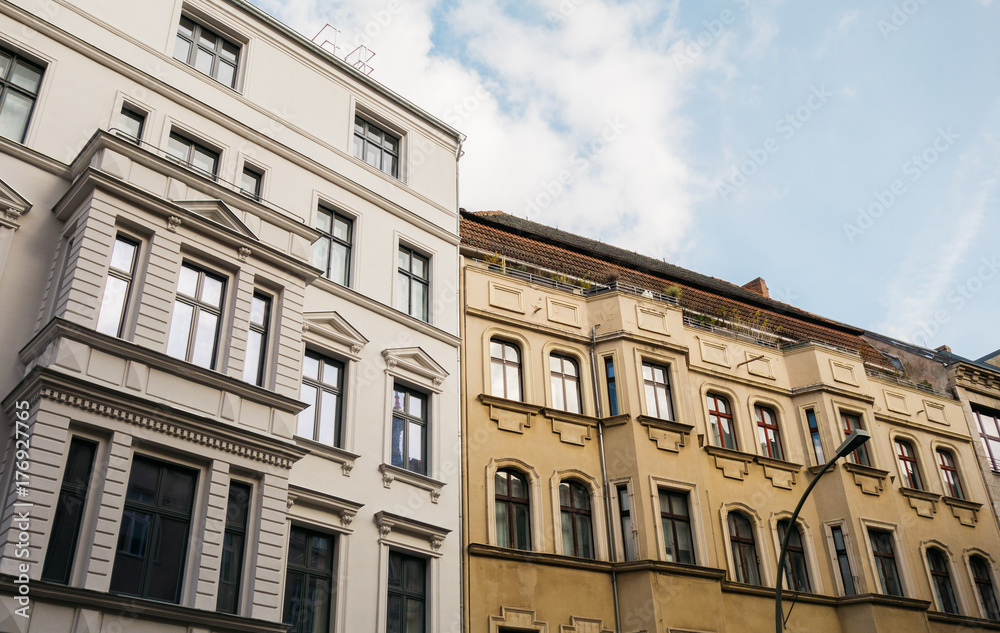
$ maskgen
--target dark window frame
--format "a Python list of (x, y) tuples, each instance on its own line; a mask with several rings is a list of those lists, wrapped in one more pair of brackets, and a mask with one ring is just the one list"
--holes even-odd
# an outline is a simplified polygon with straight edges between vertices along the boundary
[[(674, 544), (675, 554), (665, 550), (664, 555), (668, 561), (683, 564), (696, 564), (696, 557), (693, 527), (691, 517), (689, 492), (665, 488), (658, 489), (660, 523), (663, 533), (665, 549), (668, 543)], [(682, 560), (681, 552), (679, 548), (680, 542), (679, 524), (685, 525), (691, 546), (690, 557), (688, 561)], [(677, 512), (678, 504), (683, 504), (686, 513)], [(667, 534), (667, 525), (669, 521), (670, 535)], [(665, 508), (664, 499), (667, 503)]]
[[(800, 525), (795, 525), (788, 542), (786, 553), (784, 577), (791, 591), (812, 592), (808, 561), (806, 554), (804, 532)], [(782, 519), (777, 522), (777, 527), (779, 543), (783, 541), (791, 523), (790, 519)]]
[[(394, 584), (392, 569), (388, 570), (387, 595), (387, 621), (386, 630), (401, 633), (424, 633), (427, 629), (428, 611), (427, 607), (428, 589), (428, 573), (429, 561), (425, 558), (390, 548), (388, 565), (397, 567), (399, 577)], [(423, 617), (417, 630), (411, 630), (406, 617), (410, 610), (411, 604), (418, 604)], [(412, 566), (406, 563), (419, 563), (417, 572), (422, 576), (420, 588), (407, 588), (407, 577)], [(394, 597), (398, 599), (400, 607), (398, 612), (399, 620), (394, 620), (393, 616), (392, 607)]]
[[(264, 179), (264, 170), (248, 162), (244, 161), (241, 171), (240, 181), (239, 185), (241, 194), (247, 197), (257, 201), (261, 200)], [(252, 190), (245, 187), (246, 182), (246, 178), (248, 174), (255, 180)]]
[(807, 408), (805, 412), (814, 455), (817, 465), (822, 465), (826, 463), (825, 453), (823, 447), (816, 413), (813, 408)]
[(847, 538), (841, 525), (834, 525), (830, 527), (834, 546), (834, 552), (836, 556), (841, 579), (842, 586), (845, 596), (851, 596), (857, 594), (856, 586), (854, 580), (854, 573), (847, 547)]
[[(239, 79), (240, 61), (243, 51), (243, 44), (235, 40), (230, 36), (221, 34), (218, 30), (205, 26), (202, 22), (182, 14), (175, 37), (175, 44), (172, 56), (179, 61), (223, 85), (236, 90)], [(207, 72), (197, 67), (196, 62), (199, 50), (210, 55), (212, 60), (211, 67)], [(228, 84), (218, 77), (220, 70), (223, 66), (232, 68), (232, 79)], [(212, 50), (201, 46), (201, 42), (203, 33), (217, 40)], [(177, 44), (178, 40), (185, 42), (189, 47), (186, 58), (182, 59), (178, 57)], [(226, 44), (235, 49), (235, 53), (231, 59), (224, 58)], [(182, 30), (185, 26), (185, 22), (189, 23), (192, 35), (188, 36)]]
[(614, 416), (618, 415), (620, 410), (620, 404), (618, 400), (616, 373), (613, 356), (604, 356), (605, 374), (609, 407), (609, 415)]
[[(501, 468), (496, 472), (495, 479), (502, 474), (506, 478), (507, 494), (494, 490), (494, 510), (496, 514), (497, 530), (497, 546), (526, 551), (530, 551), (532, 547), (531, 538), (531, 521), (530, 488), (528, 477), (522, 472), (513, 468)], [(505, 513), (507, 520), (507, 544), (501, 543), (500, 518), (500, 513), (496, 510), (501, 503), (506, 507)], [(521, 534), (517, 528), (516, 511), (519, 506), (527, 518), (524, 534)], [(522, 483), (525, 494), (523, 498), (514, 496), (511, 481), (514, 477)]]
[[(401, 425), (401, 443), (398, 460), (395, 450), (390, 451), (392, 465), (422, 475), (427, 476), (429, 472), (429, 463), (428, 446), (430, 396), (426, 393), (395, 382), (393, 389), (393, 403), (392, 418), (393, 429), (390, 435), (390, 441), (395, 443), (396, 429), (396, 421), (399, 420)], [(411, 440), (411, 427), (416, 427), (420, 430), (421, 436), (420, 440), (421, 454), (417, 469), (412, 467), (413, 458), (410, 454)], [(419, 417), (409, 413), (409, 404), (412, 397), (422, 400), (421, 413)], [(404, 396), (401, 408), (397, 409), (395, 403), (397, 392)]]
[[(673, 407), (669, 365), (661, 364), (650, 361), (642, 361), (643, 391), (647, 414), (658, 419), (673, 421), (675, 416)], [(666, 411), (660, 411), (659, 395), (664, 395)], [(662, 381), (657, 380), (657, 372), (662, 372), (663, 377)], [(647, 368), (649, 372), (649, 378), (645, 377)], [(650, 388), (652, 392), (652, 402), (649, 393)]]
[[(274, 298), (269, 294), (259, 290), (255, 290), (252, 296), (249, 317), (247, 348), (247, 355), (244, 362), (243, 380), (257, 386), (265, 386), (267, 375), (267, 361), (270, 348), (271, 323)], [(254, 334), (259, 338), (259, 348), (252, 364), (250, 353), (250, 339)], [(262, 320), (255, 322), (253, 306), (256, 301), (264, 303)], [(255, 366), (255, 371), (250, 373)]]
[[(23, 127), (19, 138), (10, 138), (13, 142), (23, 143), (27, 135), (44, 78), (47, 66), (27, 57), (22, 54), (4, 46), (0, 46), (0, 53), (10, 58), (9, 65), (5, 72), (0, 77), (0, 115), (11, 93), (31, 102), (24, 119)], [(38, 72), (38, 81), (33, 92), (26, 87), (18, 85), (11, 80), (15, 69), (19, 64)]]
[(872, 554), (875, 562), (875, 569), (883, 594), (901, 597), (905, 595), (901, 579), (896, 562), (894, 539), (893, 533), (889, 530), (874, 528), (868, 528)]
[[(369, 119), (356, 113), (353, 129), (353, 155), (370, 166), (394, 178), (399, 179), (400, 160), (402, 137), (386, 129), (384, 125), (372, 123)], [(378, 158), (377, 165), (367, 159), (369, 149), (373, 151)], [(388, 156), (390, 165), (386, 168), (386, 160)]]
[[(760, 404), (755, 404), (754, 409), (759, 441), (763, 455), (774, 459), (785, 460), (785, 454), (782, 441), (778, 416), (775, 410), (771, 407)], [(773, 424), (767, 421), (766, 413), (770, 414)], [(772, 448), (772, 443), (776, 449)]]
[[(198, 492), (199, 471), (194, 468), (144, 455), (136, 454), (132, 460), (117, 542), (109, 592), (143, 598), (158, 599), (175, 604), (180, 603), (187, 564), (190, 554), (188, 550), (191, 541), (194, 506)], [(172, 599), (160, 598), (150, 595), (150, 580), (154, 576), (152, 567), (159, 563), (160, 553), (152, 551), (154, 547), (159, 549), (163, 543), (162, 534), (164, 520), (185, 524), (184, 542), (181, 548), (183, 555), (177, 566), (177, 575)], [(188, 508), (178, 509), (169, 507), (170, 498), (165, 497), (164, 481), (170, 471), (191, 477)], [(131, 495), (136, 467), (139, 462), (146, 462), (147, 467), (157, 469), (157, 482), (152, 503)], [(129, 513), (150, 515), (151, 521), (145, 524), (132, 519), (132, 525), (146, 525), (149, 532), (143, 531), (141, 545), (143, 552), (140, 556), (128, 550), (134, 545), (135, 532), (126, 532), (125, 514)], [(141, 558), (138, 580), (119, 576), (120, 566), (125, 558)]]
[[(226, 294), (228, 283), (228, 278), (207, 268), (184, 260), (181, 267), (182, 271), (185, 268), (197, 273), (197, 278), (194, 296), (183, 294), (178, 287), (175, 291), (174, 308), (171, 315), (171, 322), (168, 330), (167, 349), (170, 349), (170, 336), (173, 326), (173, 319), (176, 313), (178, 303), (182, 303), (193, 308), (187, 332), (187, 338), (184, 357), (174, 356), (184, 361), (194, 363), (195, 350), (197, 340), (199, 315), (204, 312), (214, 315), (217, 319), (214, 337), (212, 343), (212, 353), (210, 363), (206, 368), (213, 370), (217, 369), (219, 358), (221, 336), (223, 329), (223, 316), (226, 310)], [(204, 287), (205, 278), (211, 278), (221, 283), (221, 288), (219, 298), (219, 305), (215, 306), (200, 299), (201, 294)], [(178, 276), (178, 286), (181, 280)]]
[[(353, 246), (355, 233), (354, 224), (354, 218), (339, 212), (325, 205), (320, 205), (317, 210), (317, 220), (315, 224), (319, 226), (321, 216), (329, 219), (329, 230), (318, 226), (321, 236), (314, 245), (313, 258), (313, 264), (324, 270), (323, 277), (349, 288), (351, 284)], [(340, 247), (344, 253), (344, 271), (343, 280), (334, 279), (332, 275), (335, 252), (335, 247)], [(341, 238), (336, 235), (338, 222), (346, 225), (347, 239)], [(326, 246), (325, 261), (320, 261), (321, 251), (322, 246)]]
[[(282, 601), (282, 623), (292, 625), (287, 633), (308, 633), (315, 628), (309, 626), (316, 614), (315, 608), (320, 607), (323, 620), (329, 625), (332, 619), (331, 614), (336, 585), (335, 566), (339, 543), (337, 537), (331, 534), (293, 523), (289, 533), (289, 553), (292, 549), (292, 540), (298, 533), (304, 536), (303, 555), (305, 562), (301, 564), (290, 560), (290, 554), (286, 559), (284, 595)], [(326, 539), (328, 544), (329, 557), (329, 568), (309, 565), (315, 540)], [(308, 591), (311, 581), (326, 581), (329, 591), (325, 598), (315, 602), (308, 599)], [(299, 585), (300, 591), (298, 595), (291, 595), (293, 585), (290, 579), (294, 575), (301, 575), (302, 581)], [(304, 609), (294, 609), (300, 605), (306, 605)]]
[(959, 615), (960, 612), (950, 572), (949, 558), (941, 549), (934, 547), (928, 547), (926, 551), (926, 558), (935, 594), (938, 600), (938, 604), (942, 612)]
[(969, 559), (970, 568), (984, 618), (995, 621), (1000, 621), (1000, 607), (994, 587), (990, 561), (980, 554), (973, 554)]
[[(234, 614), (239, 612), (241, 592), (243, 588), (243, 577), (246, 560), (245, 559), (250, 513), (253, 502), (253, 485), (248, 482), (237, 480), (231, 480), (227, 506), (223, 545), (220, 560), (220, 577), (216, 611)], [(225, 580), (227, 555), (236, 562), (232, 565), (236, 580), (230, 582)], [(234, 496), (234, 491), (244, 490), (246, 494), (243, 498), (245, 504), (242, 508), (238, 507), (241, 500), (238, 494)], [(232, 591), (224, 591), (225, 585), (232, 585)], [(231, 597), (232, 605), (225, 604)]]
[[(1000, 472), (1000, 412), (978, 407), (973, 407), (973, 412), (977, 421), (977, 425), (981, 441), (991, 469), (994, 472)], [(994, 429), (997, 429), (994, 435), (986, 426), (985, 418), (989, 418)]]
[[(733, 450), (739, 450), (739, 442), (735, 427), (735, 421), (728, 398), (715, 392), (705, 394), (709, 418), (709, 423), (713, 433), (713, 445)], [(731, 445), (726, 445), (724, 424), (728, 424), (729, 434), (732, 440)], [(726, 405), (720, 408), (719, 403)]]
[[(399, 309), (409, 315), (422, 321), (429, 323), (430, 302), (430, 264), (431, 258), (404, 244), (399, 244), (397, 252), (397, 284), (402, 281), (406, 288), (406, 305), (400, 305)], [(415, 286), (422, 291), (423, 307), (419, 314), (414, 313), (413, 291)], [(414, 260), (422, 261), (425, 273), (423, 276), (415, 272), (413, 264)], [(410, 265), (405, 269), (399, 265), (399, 254), (405, 254)], [(397, 300), (400, 300), (399, 293), (400, 287), (397, 285)]]
[(757, 546), (753, 520), (742, 511), (730, 511), (727, 517), (729, 532), (730, 547), (733, 559), (735, 582), (759, 586), (763, 584), (760, 569), (760, 556)]
[[(524, 396), (523, 387), (521, 358), (523, 357), (519, 344), (501, 338), (493, 337), (489, 339), (490, 351), (490, 375), (491, 395), (515, 401), (523, 401)], [(494, 373), (499, 370), (502, 381), (502, 393), (493, 393), (494, 383)], [(516, 376), (516, 394), (512, 394), (512, 390), (509, 384), (508, 371), (511, 367), (514, 371)], [(495, 356), (494, 344), (500, 345), (500, 356)], [(513, 360), (507, 357), (511, 349), (515, 356)]]
[[(185, 132), (172, 129), (168, 137), (168, 148), (166, 154), (167, 158), (183, 165), (196, 173), (213, 180), (218, 180), (221, 161), (222, 152), (189, 135)], [(195, 165), (194, 161), (195, 155), (198, 151), (213, 158), (213, 169), (209, 171)], [(169, 140), (174, 140), (184, 145), (186, 149), (183, 157), (175, 155), (170, 152), (169, 145)]]
[[(311, 359), (317, 362), (317, 373), (316, 377), (307, 376), (304, 367), (302, 374), (302, 384), (300, 390), (300, 399), (305, 399), (301, 392), (305, 386), (311, 388), (315, 391), (315, 396), (310, 406), (300, 412), (299, 416), (312, 413), (312, 433), (307, 436), (301, 436), (312, 441), (326, 444), (322, 438), (322, 417), (324, 413), (322, 408), (324, 393), (332, 394), (336, 399), (332, 446), (340, 448), (343, 444), (344, 401), (346, 378), (346, 363), (338, 359), (307, 348), (303, 359)], [(337, 376), (336, 384), (331, 384), (325, 380), (329, 368), (336, 368)], [(299, 424), (297, 431), (301, 429)]]
[(633, 537), (633, 517), (631, 507), (631, 499), (629, 493), (629, 489), (627, 483), (616, 484), (616, 491), (619, 521), (619, 527), (621, 534), (623, 559), (626, 561), (636, 560), (637, 556), (635, 539)]
[[(591, 559), (596, 559), (596, 544), (594, 540), (593, 515), (590, 488), (582, 482), (572, 479), (560, 481), (559, 487), (560, 505), (560, 518), (563, 542), (563, 555)], [(590, 534), (589, 542), (590, 552), (586, 551), (587, 542), (584, 541), (584, 535), (580, 533), (580, 528), (578, 518), (583, 520)], [(566, 543), (565, 525), (568, 520), (571, 526), (570, 533), (571, 543)], [(562, 493), (564, 486), (568, 493), (570, 505), (564, 505), (562, 498)], [(577, 491), (582, 491), (582, 497), (587, 502), (582, 506), (578, 505)], [(565, 551), (567, 545), (571, 545), (571, 551)]]
[[(846, 439), (854, 430), (861, 429), (865, 429), (861, 414), (851, 412), (841, 411), (840, 415)], [(871, 467), (873, 466), (867, 444), (863, 444), (851, 454), (851, 460), (856, 464)]]
[(910, 440), (900, 437), (894, 438), (894, 445), (901, 475), (901, 482), (905, 487), (917, 490), (924, 490), (923, 481), (920, 473), (917, 455), (913, 444)]
[[(70, 440), (66, 463), (63, 470), (63, 477), (55, 511), (41, 577), (44, 580), (61, 584), (68, 584), (71, 578), (80, 536), (80, 531), (86, 512), (87, 498), (99, 449), (99, 443), (89, 438), (73, 434)], [(70, 480), (71, 472), (84, 464), (73, 463), (77, 455), (85, 457), (85, 451), (90, 451), (89, 462), (85, 468), (86, 474)], [(57, 538), (63, 534), (63, 528), (68, 528), (70, 537), (67, 541)]]
[[(148, 116), (148, 112), (137, 107), (127, 101), (123, 101), (119, 114), (118, 128), (116, 126), (116, 131), (119, 136), (140, 146), (143, 139), (143, 134), (146, 128), (146, 120)], [(138, 130), (135, 135), (131, 134), (121, 127), (121, 122), (123, 118), (138, 122)]]
[[(120, 338), (124, 335), (129, 315), (135, 277), (137, 271), (142, 241), (127, 234), (118, 232), (112, 245), (112, 251), (110, 256), (107, 277), (102, 294), (101, 303), (99, 307), (95, 329), (100, 332)], [(125, 284), (125, 289), (117, 325), (113, 334), (102, 329), (102, 317), (105, 305), (104, 301), (108, 296), (109, 284), (114, 279)], [(119, 242), (133, 248), (133, 252), (128, 270), (124, 270), (114, 267), (114, 261), (115, 255)]]

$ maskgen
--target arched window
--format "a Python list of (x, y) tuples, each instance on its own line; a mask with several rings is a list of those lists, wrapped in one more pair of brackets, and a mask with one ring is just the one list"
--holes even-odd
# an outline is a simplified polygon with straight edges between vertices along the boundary
[(901, 483), (905, 486), (914, 489), (923, 489), (918, 467), (916, 455), (912, 445), (909, 441), (897, 438), (895, 441), (896, 448), (902, 479)]
[(722, 396), (709, 393), (707, 399), (709, 418), (715, 446), (736, 450), (738, 448), (734, 431), (732, 412), (728, 400)]
[(926, 553), (928, 564), (941, 611), (954, 614), (959, 613), (953, 588), (946, 556), (939, 548), (929, 548)]
[(517, 346), (511, 343), (494, 338), (490, 340), (491, 364), (491, 394), (495, 396), (518, 401), (522, 400), (520, 351)]
[(559, 490), (561, 517), (561, 527), (563, 542), (563, 551), (564, 555), (586, 558), (594, 558), (594, 547), (592, 529), (590, 494), (588, 489), (583, 485), (574, 481), (565, 481), (560, 483)]
[(784, 456), (778, 425), (777, 417), (772, 409), (759, 405), (755, 405), (754, 409), (762, 455), (776, 459), (783, 460)]
[(495, 477), (495, 511), (497, 546), (502, 547), (526, 550), (531, 550), (530, 531), (530, 511), (527, 479), (516, 471), (508, 469), (497, 470)]
[(951, 452), (945, 449), (940, 448), (936, 451), (944, 485), (944, 489), (947, 496), (961, 499), (965, 498), (958, 471), (955, 460)]
[[(790, 532), (785, 563), (785, 575), (789, 589), (796, 591), (809, 592), (811, 588), (801, 532), (797, 527)], [(779, 539), (783, 541), (790, 525), (790, 520), (780, 520), (777, 525)]]
[(569, 357), (553, 353), (550, 357), (550, 378), (552, 401), (553, 408), (573, 413), (581, 413), (582, 405), (579, 384), (579, 370), (576, 361)]
[(728, 517), (728, 522), (736, 582), (757, 585), (761, 584), (757, 552), (754, 534), (751, 521), (743, 512), (729, 512)]
[(993, 585), (990, 570), (990, 565), (986, 558), (980, 555), (972, 555), (969, 561), (978, 596), (983, 610), (984, 617), (991, 620), (1000, 621), (1000, 608)]

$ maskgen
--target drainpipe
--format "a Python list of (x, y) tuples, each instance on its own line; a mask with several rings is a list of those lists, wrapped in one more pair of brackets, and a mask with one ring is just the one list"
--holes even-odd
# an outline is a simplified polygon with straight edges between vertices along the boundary
[(613, 523), (611, 515), (611, 501), (610, 488), (607, 473), (603, 433), (603, 415), (599, 392), (599, 386), (595, 351), (596, 343), (596, 331), (601, 325), (596, 325), (592, 329), (590, 352), (590, 362), (594, 393), (595, 410), (598, 418), (598, 440), (605, 509), (606, 527), (608, 545), (612, 566), (611, 576), (613, 589), (613, 597), (615, 620), (615, 629), (617, 633), (622, 633), (621, 625), (617, 573), (614, 567), (617, 555), (613, 539)]

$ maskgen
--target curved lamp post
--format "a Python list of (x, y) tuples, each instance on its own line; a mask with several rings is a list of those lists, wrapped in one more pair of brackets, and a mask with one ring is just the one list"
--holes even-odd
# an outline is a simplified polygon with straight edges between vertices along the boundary
[(777, 572), (775, 609), (775, 633), (781, 633), (784, 629), (784, 621), (782, 605), (782, 591), (784, 568), (789, 540), (792, 531), (796, 529), (796, 520), (805, 501), (822, 476), (832, 467), (837, 460), (854, 451), (870, 439), (870, 434), (866, 430), (858, 429), (850, 434), (837, 450), (835, 454), (821, 469), (807, 487), (799, 501), (790, 519), (789, 528), (782, 539)]

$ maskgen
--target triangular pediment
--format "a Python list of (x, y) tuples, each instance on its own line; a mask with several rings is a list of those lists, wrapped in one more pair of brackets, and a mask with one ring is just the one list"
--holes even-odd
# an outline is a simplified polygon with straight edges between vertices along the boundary
[(29, 211), (32, 205), (14, 189), (0, 179), (0, 210), (15, 218)]
[(173, 201), (177, 205), (214, 223), (241, 234), (254, 240), (259, 239), (224, 201), (217, 199), (209, 199), (205, 200), (185, 200)]
[(409, 348), (384, 349), (382, 355), (387, 365), (391, 369), (399, 367), (428, 381), (435, 387), (439, 387), (445, 378), (449, 375), (447, 371), (423, 350), (417, 346)]
[(363, 335), (338, 313), (334, 311), (328, 312), (303, 312), (303, 330), (310, 333), (316, 337), (339, 344), (350, 350), (353, 355), (359, 354), (364, 346), (369, 342)]

